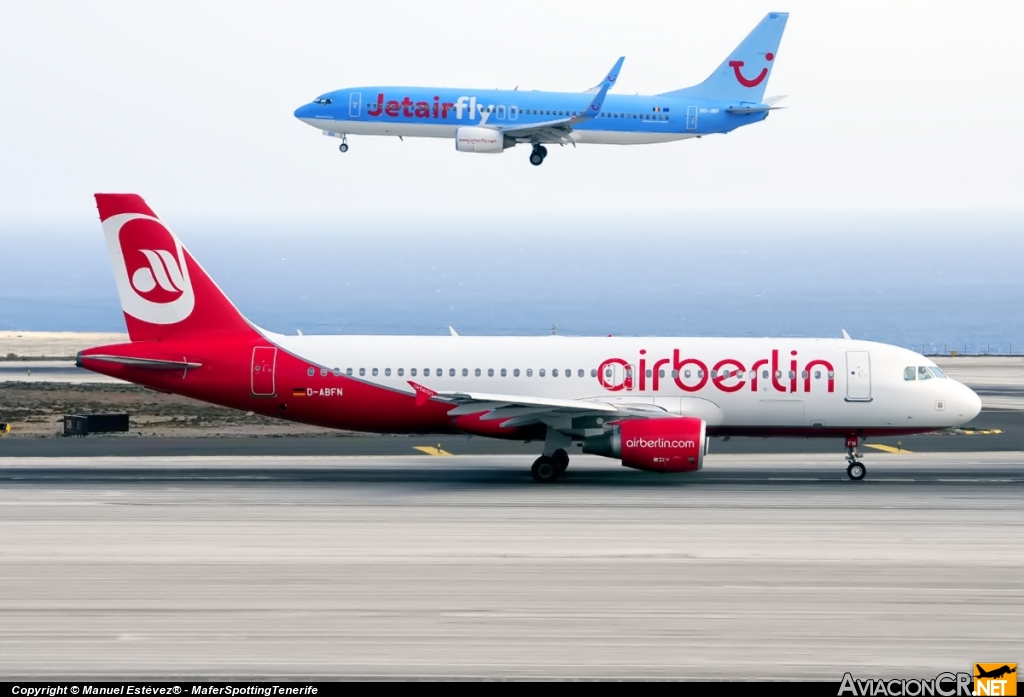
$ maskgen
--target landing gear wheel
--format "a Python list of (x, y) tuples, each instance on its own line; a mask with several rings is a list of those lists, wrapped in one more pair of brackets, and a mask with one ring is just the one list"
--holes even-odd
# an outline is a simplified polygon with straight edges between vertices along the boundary
[(543, 456), (535, 461), (531, 469), (531, 473), (535, 481), (542, 483), (551, 483), (557, 481), (562, 472), (551, 457)]
[(541, 165), (544, 161), (544, 157), (535, 151), (529, 156), (529, 160), (532, 165), (537, 166)]
[(866, 476), (866, 468), (861, 462), (854, 462), (849, 465), (847, 469), (847, 474), (850, 479), (854, 481), (860, 481)]
[(344, 142), (339, 145), (339, 148), (340, 152), (345, 153), (348, 151), (349, 147), (347, 143)]
[(550, 459), (558, 469), (560, 473), (564, 473), (568, 467), (569, 463), (569, 458), (568, 454), (565, 450), (560, 448), (554, 451)]
[(548, 151), (545, 146), (541, 145), (538, 145), (536, 149), (538, 151), (542, 158), (546, 158), (547, 154), (548, 156)]

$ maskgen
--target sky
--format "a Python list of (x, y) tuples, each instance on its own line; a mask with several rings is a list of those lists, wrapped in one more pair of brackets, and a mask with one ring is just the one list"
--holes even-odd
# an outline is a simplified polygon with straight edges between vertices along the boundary
[[(978, 213), (1012, 221), (1024, 221), (1024, 145), (1019, 32), (1024, 20), (1024, 4), (1016, 0), (978, 2), (863, 0), (855, 2), (718, 0), (706, 2), (520, 0), (509, 7), (454, 1), (238, 2), (62, 2), (0, 3), (0, 239), (22, 234), (23, 228), (94, 222), (93, 191), (140, 192), (174, 228), (174, 220), (358, 221), (410, 227), (420, 219), (468, 228), (570, 226), (575, 219), (585, 228), (603, 219), (670, 220), (689, 217), (746, 224), (762, 219), (871, 213), (937, 217)], [(661, 145), (556, 147), (542, 167), (529, 166), (525, 146), (495, 156), (457, 153), (447, 140), (351, 137), (349, 153), (293, 117), (293, 109), (326, 91), (350, 86), (398, 84), (583, 91), (597, 82), (620, 54), (627, 57), (616, 92), (657, 93), (700, 82), (768, 11), (791, 12), (767, 94), (789, 95), (767, 121), (725, 135)]]

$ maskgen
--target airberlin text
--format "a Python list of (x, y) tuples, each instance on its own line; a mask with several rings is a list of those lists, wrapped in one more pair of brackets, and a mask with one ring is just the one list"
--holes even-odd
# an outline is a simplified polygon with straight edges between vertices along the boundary
[(770, 389), (782, 393), (811, 392), (813, 384), (825, 383), (818, 388), (833, 394), (835, 390), (835, 374), (833, 365), (824, 359), (800, 360), (797, 351), (790, 351), (788, 365), (782, 364), (779, 350), (772, 350), (770, 358), (761, 358), (748, 366), (735, 358), (724, 358), (713, 363), (694, 357), (683, 357), (679, 349), (674, 349), (672, 356), (656, 359), (649, 358), (645, 349), (640, 349), (638, 359), (631, 361), (619, 357), (606, 359), (598, 368), (598, 381), (604, 389), (614, 392), (622, 391), (661, 392), (665, 380), (670, 379), (683, 392), (697, 392), (708, 386), (709, 381), (718, 390), (724, 392), (737, 392), (746, 388), (754, 392)]
[(843, 676), (838, 693), (839, 697), (847, 695), (854, 697), (958, 697), (972, 695), (972, 675), (965, 672), (944, 672), (932, 679), (856, 679), (848, 672)]

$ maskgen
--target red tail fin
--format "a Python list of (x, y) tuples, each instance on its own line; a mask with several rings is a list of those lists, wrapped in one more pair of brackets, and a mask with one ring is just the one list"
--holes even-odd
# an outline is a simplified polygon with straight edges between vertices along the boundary
[(148, 341), (193, 334), (252, 331), (251, 326), (173, 234), (137, 194), (95, 194), (96, 201), (131, 341)]

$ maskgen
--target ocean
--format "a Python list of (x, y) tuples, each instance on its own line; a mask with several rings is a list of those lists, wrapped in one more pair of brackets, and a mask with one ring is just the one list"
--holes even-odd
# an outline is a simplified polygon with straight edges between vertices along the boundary
[[(854, 337), (887, 342), (930, 352), (1024, 353), (1024, 242), (1020, 221), (993, 215), (826, 214), (768, 215), (761, 219), (702, 216), (662, 218), (637, 215), (628, 219), (535, 219), (517, 212), (523, 205), (507, 204), (508, 210), (485, 218), (418, 219), (407, 216), (376, 220), (211, 222), (198, 219), (169, 221), (182, 240), (246, 316), (262, 327), (284, 333), (446, 334), (450, 325), (462, 334), (732, 336), (840, 336), (843, 328)], [(123, 322), (98, 223), (91, 221), (69, 225), (0, 223), (0, 330), (121, 331)]]

